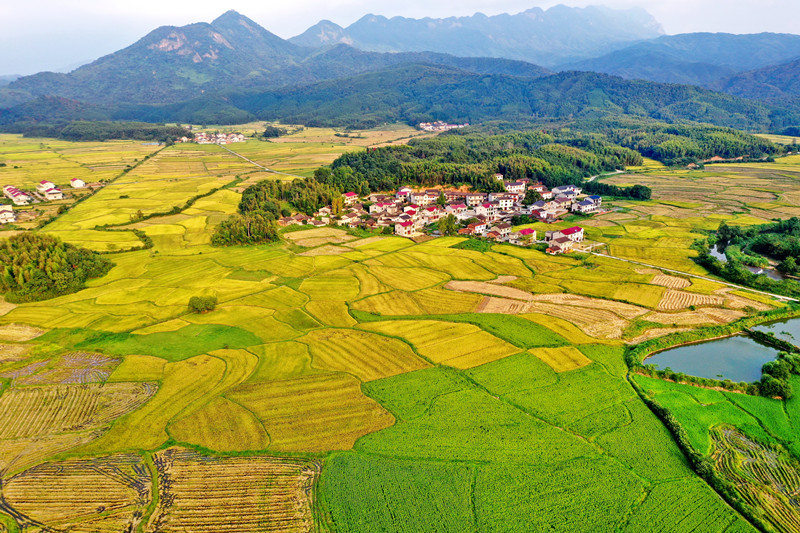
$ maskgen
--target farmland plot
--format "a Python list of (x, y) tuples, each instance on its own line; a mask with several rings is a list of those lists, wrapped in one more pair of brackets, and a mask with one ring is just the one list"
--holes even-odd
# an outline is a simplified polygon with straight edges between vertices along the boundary
[(95, 459), (66, 461), (39, 465), (14, 476), (4, 482), (3, 491), (4, 498), (20, 526), (26, 529), (39, 528), (44, 531), (109, 532), (130, 531), (138, 525), (144, 512), (152, 497), (151, 474), (141, 458), (135, 455), (118, 455)]
[(158, 471), (159, 501), (144, 530), (149, 533), (164, 532), (204, 531), (209, 533), (306, 532), (313, 530), (312, 503), (312, 486), (319, 474), (320, 464), (310, 461), (264, 457), (220, 458), (203, 457), (192, 451), (176, 448), (171, 448), (156, 454), (153, 459)]

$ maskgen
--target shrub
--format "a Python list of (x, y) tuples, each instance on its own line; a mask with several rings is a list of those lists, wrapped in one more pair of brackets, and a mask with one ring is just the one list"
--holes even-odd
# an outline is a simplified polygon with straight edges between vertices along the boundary
[(217, 296), (194, 296), (189, 299), (188, 307), (190, 312), (199, 313), (204, 313), (212, 311), (216, 308), (217, 302)]

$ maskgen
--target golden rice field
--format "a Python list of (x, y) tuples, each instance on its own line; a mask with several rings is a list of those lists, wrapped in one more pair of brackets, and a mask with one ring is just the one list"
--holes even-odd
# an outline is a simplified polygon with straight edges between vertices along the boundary
[[(150, 236), (154, 248), (111, 254), (114, 268), (80, 292), (42, 302), (0, 306), (0, 488), (6, 507), (0, 506), (0, 523), (16, 524), (24, 531), (325, 531), (331, 523), (346, 531), (328, 497), (334, 490), (355, 508), (405, 517), (388, 494), (424, 494), (420, 502), (442, 512), (463, 498), (485, 518), (493, 508), (522, 513), (519, 501), (495, 502), (503, 493), (538, 494), (556, 504), (525, 497), (525, 514), (545, 513), (553, 530), (577, 530), (555, 518), (567, 495), (547, 492), (519, 474), (551, 464), (577, 492), (569, 497), (587, 508), (598, 498), (569, 478), (567, 465), (584, 460), (605, 472), (620, 469), (609, 482), (636, 488), (620, 508), (620, 520), (632, 520), (660, 494), (660, 479), (697, 481), (656, 419), (645, 418), (648, 439), (635, 436), (631, 421), (650, 415), (624, 380), (623, 344), (701, 325), (722, 324), (781, 304), (769, 298), (604, 257), (552, 256), (533, 250), (498, 244), (485, 253), (455, 247), (465, 239), (447, 238), (416, 244), (406, 239), (327, 228), (288, 232), (280, 244), (219, 249), (209, 245), (212, 227), (237, 210), (240, 193), (225, 187), (239, 176), (251, 182), (268, 176), (220, 147), (187, 145), (165, 148), (144, 162), (144, 156), (158, 149), (135, 143), (72, 144), (0, 136), (0, 162), (14, 154), (24, 164), (12, 174), (23, 184), (47, 170), (30, 170), (37, 157), (65, 178), (78, 168), (115, 178), (128, 165), (139, 164), (47, 226), (44, 230), (69, 242), (107, 252), (141, 245), (131, 228)], [(586, 234), (613, 255), (690, 273), (705, 273), (692, 260), (691, 242), (723, 220), (746, 224), (764, 220), (765, 212), (788, 217), (800, 189), (757, 171), (753, 182), (738, 176), (736, 169), (668, 173), (650, 162), (636, 174), (603, 178), (614, 184), (641, 178), (655, 189), (651, 203), (619, 203), (623, 210), (591, 219)], [(268, 167), (305, 175), (344, 151), (381, 143), (404, 142), (412, 132), (401, 128), (336, 137), (334, 131), (308, 128), (271, 143), (252, 141), (230, 147)], [(186, 303), (194, 295), (216, 295), (218, 308), (205, 314), (189, 314)], [(352, 531), (396, 530), (372, 516)], [(373, 468), (334, 466), (355, 456), (382, 464)], [(643, 446), (641, 456), (631, 457), (628, 439)], [(719, 503), (727, 523), (735, 523), (736, 513)], [(131, 216), (171, 211), (168, 215), (132, 221)], [(737, 199), (762, 205), (744, 211)]]

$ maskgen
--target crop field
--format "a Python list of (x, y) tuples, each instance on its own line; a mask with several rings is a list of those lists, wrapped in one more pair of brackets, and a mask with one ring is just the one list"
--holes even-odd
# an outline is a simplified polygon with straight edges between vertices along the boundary
[[(26, 157), (0, 170), (23, 181), (52, 170), (59, 185), (79, 167), (114, 180), (43, 228), (69, 242), (111, 253), (114, 268), (79, 292), (45, 301), (12, 305), (0, 300), (0, 429), (0, 522), (28, 531), (459, 531), (751, 531), (749, 524), (692, 471), (668, 431), (639, 398), (626, 379), (624, 344), (706, 324), (723, 324), (781, 304), (769, 298), (662, 271), (660, 267), (706, 275), (692, 259), (691, 243), (724, 220), (743, 225), (793, 214), (800, 187), (759, 167), (672, 171), (649, 162), (635, 173), (601, 178), (610, 183), (640, 181), (654, 187), (651, 202), (614, 202), (621, 209), (585, 221), (589, 240), (606, 244), (604, 251), (652, 266), (581, 254), (553, 257), (533, 249), (495, 244), (486, 252), (455, 248), (464, 238), (442, 238), (419, 244), (406, 239), (326, 227), (285, 232), (280, 244), (219, 248), (209, 245), (213, 227), (237, 209), (242, 187), (261, 179), (277, 179), (218, 146), (147, 147), (137, 143), (65, 143), (0, 136), (0, 162), (15, 149)], [(728, 424), (750, 438), (800, 451), (800, 404), (699, 389), (636, 376), (636, 382), (677, 415), (698, 450), (713, 454), (717, 427)], [(271, 142), (249, 141), (231, 148), (270, 168), (303, 176), (347, 150), (408, 140), (410, 129), (347, 133), (309, 128)], [(215, 295), (218, 307), (201, 315), (187, 311), (190, 297)], [(142, 245), (133, 228), (151, 237), (154, 248), (122, 252)]]

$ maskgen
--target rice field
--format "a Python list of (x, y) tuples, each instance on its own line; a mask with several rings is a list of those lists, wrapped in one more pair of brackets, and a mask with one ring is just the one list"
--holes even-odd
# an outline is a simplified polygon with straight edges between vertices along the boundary
[[(0, 481), (7, 504), (21, 514), (2, 518), (28, 530), (117, 531), (514, 531), (522, 527), (568, 531), (598, 529), (637, 531), (658, 526), (669, 531), (748, 531), (748, 525), (690, 470), (673, 440), (625, 380), (624, 343), (677, 329), (724, 323), (780, 304), (746, 292), (724, 290), (720, 284), (663, 273), (658, 267), (705, 274), (692, 260), (691, 243), (722, 222), (748, 224), (793, 214), (800, 192), (794, 182), (761, 168), (674, 172), (649, 162), (635, 174), (602, 178), (610, 183), (642, 182), (654, 188), (652, 202), (616, 202), (620, 210), (591, 219), (586, 229), (589, 240), (606, 243), (608, 253), (652, 264), (656, 269), (578, 253), (554, 258), (536, 250), (496, 244), (486, 253), (454, 248), (463, 238), (435, 239), (425, 243), (328, 227), (285, 233), (282, 244), (218, 249), (210, 246), (210, 230), (237, 209), (242, 187), (220, 189), (240, 175), (246, 185), (266, 175), (220, 147), (183, 145), (160, 150), (131, 143), (71, 144), (0, 136), (0, 162), (18, 146), (22, 164), (13, 174), (25, 183), (51, 168), (63, 182), (78, 167), (115, 180), (44, 228), (68, 241), (106, 252), (141, 246), (131, 229), (143, 231), (153, 240), (153, 249), (110, 254), (115, 268), (82, 291), (43, 302), (12, 305), (0, 300), (0, 376), (6, 385), (0, 398)], [(795, 451), (793, 416), (728, 394), (659, 390), (683, 421), (698, 450), (712, 450), (711, 421), (724, 418), (754, 437), (782, 441)], [(272, 143), (250, 141), (232, 148), (272, 168), (304, 175), (346, 150), (406, 140), (406, 128), (336, 137), (334, 131), (308, 128)], [(205, 314), (189, 314), (186, 303), (194, 295), (216, 296), (218, 308)], [(134, 221), (139, 212), (164, 214)], [(104, 488), (92, 495), (83, 485)]]

